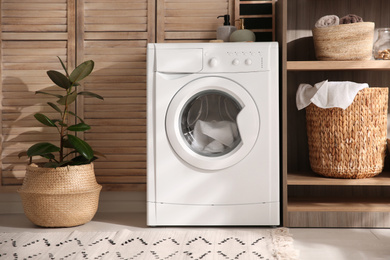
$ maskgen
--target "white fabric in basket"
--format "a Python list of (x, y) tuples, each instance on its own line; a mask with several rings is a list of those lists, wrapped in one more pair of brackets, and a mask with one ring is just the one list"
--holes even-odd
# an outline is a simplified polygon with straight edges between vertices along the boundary
[(369, 87), (368, 83), (357, 83), (349, 81), (337, 81), (331, 82), (327, 80), (315, 84), (314, 87), (308, 84), (300, 84), (296, 94), (296, 102), (298, 110), (300, 110), (306, 107), (311, 103), (313, 103), (317, 106), (321, 108), (332, 108), (337, 107), (345, 109), (352, 103), (357, 93), (362, 89)]

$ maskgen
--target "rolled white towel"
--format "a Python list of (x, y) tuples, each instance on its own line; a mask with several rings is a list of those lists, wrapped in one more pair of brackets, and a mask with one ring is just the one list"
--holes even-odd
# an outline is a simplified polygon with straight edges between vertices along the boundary
[(320, 28), (332, 26), (339, 25), (340, 21), (340, 18), (338, 16), (334, 15), (327, 15), (322, 17), (315, 23), (315, 27), (318, 28)]

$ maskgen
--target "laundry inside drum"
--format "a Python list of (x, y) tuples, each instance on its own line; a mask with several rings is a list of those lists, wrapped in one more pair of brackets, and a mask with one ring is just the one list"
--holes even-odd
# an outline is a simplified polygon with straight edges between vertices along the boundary
[(241, 139), (237, 123), (237, 116), (243, 107), (231, 96), (221, 91), (212, 90), (199, 93), (190, 99), (184, 107), (181, 116), (181, 129), (183, 137), (190, 148), (195, 152), (204, 156), (222, 156), (232, 151), (241, 143)]

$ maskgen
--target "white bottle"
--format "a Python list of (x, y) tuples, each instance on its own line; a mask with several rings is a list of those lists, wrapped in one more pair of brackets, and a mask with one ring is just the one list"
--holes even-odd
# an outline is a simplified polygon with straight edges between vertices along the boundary
[(217, 30), (217, 40), (222, 40), (225, 42), (229, 42), (230, 34), (238, 29), (234, 26), (231, 26), (230, 23), (230, 15), (226, 14), (227, 15), (219, 16), (216, 18), (224, 17), (224, 22), (223, 26), (218, 27)]

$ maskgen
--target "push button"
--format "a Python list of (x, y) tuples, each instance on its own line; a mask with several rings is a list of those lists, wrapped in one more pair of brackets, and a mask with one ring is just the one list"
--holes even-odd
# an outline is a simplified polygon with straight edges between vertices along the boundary
[(209, 61), (209, 66), (212, 67), (216, 67), (218, 64), (218, 60), (215, 58), (211, 58)]
[(245, 62), (246, 65), (251, 65), (252, 64), (252, 60), (250, 59), (246, 59)]

